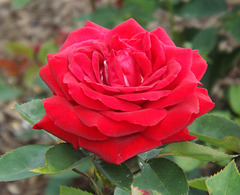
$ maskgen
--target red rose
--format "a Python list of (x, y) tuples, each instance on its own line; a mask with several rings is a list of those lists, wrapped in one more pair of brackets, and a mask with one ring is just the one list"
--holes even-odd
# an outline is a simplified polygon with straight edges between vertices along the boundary
[(135, 20), (131, 19), (110, 30), (88, 21), (84, 27), (71, 33), (58, 53), (48, 55), (48, 64), (41, 68), (40, 75), (52, 91), (54, 96), (48, 98), (43, 101), (46, 114), (33, 128), (38, 129), (44, 129), (50, 133), (71, 144), (77, 149), (81, 147), (93, 152), (104, 160), (110, 163), (118, 164), (138, 154), (152, 149), (165, 143), (184, 141), (196, 138), (189, 135), (187, 126), (191, 124), (196, 118), (211, 110), (214, 104), (209, 97), (206, 89), (197, 87), (207, 67), (205, 60), (194, 50), (176, 47), (164, 30), (159, 28), (150, 32), (145, 31)]

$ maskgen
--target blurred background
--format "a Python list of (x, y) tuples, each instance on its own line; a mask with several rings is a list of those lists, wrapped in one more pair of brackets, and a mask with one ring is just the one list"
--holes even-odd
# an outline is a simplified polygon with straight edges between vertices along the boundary
[[(107, 28), (111, 28), (132, 17), (148, 30), (152, 30), (160, 26), (166, 30), (177, 46), (194, 49), (198, 49), (203, 58), (208, 62), (208, 69), (202, 81), (204, 85), (209, 91), (211, 97), (216, 104), (215, 108), (212, 112), (225, 116), (240, 123), (240, 0), (0, 0), (0, 155), (10, 151), (15, 148), (29, 144), (49, 144), (54, 143), (50, 137), (40, 131), (33, 131), (28, 123), (23, 120), (13, 107), (15, 102), (23, 103), (33, 99), (46, 97), (52, 94), (38, 76), (38, 71), (46, 62), (46, 54), (57, 52), (69, 33), (83, 26), (86, 21), (90, 20)], [(0, 183), (0, 195), (54, 195), (59, 193), (59, 185), (69, 185), (77, 187), (84, 186), (88, 189), (88, 181), (78, 177), (73, 172), (49, 177), (39, 176), (14, 182)], [(212, 164), (208, 164), (200, 168), (185, 170), (190, 178), (210, 175), (216, 171)], [(89, 170), (89, 164), (81, 166), (81, 170)], [(191, 191), (190, 194), (207, 194), (200, 191)]]

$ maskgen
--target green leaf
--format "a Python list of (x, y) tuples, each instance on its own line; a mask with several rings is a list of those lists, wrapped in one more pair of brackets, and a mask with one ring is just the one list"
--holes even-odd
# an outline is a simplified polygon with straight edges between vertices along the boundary
[(114, 195), (129, 195), (129, 190), (124, 190), (118, 187), (116, 187), (114, 191)]
[(90, 156), (86, 156), (84, 152), (80, 150), (76, 151), (70, 144), (66, 143), (61, 143), (51, 148), (47, 151), (45, 156), (46, 162), (45, 166), (35, 169), (31, 170), (32, 172), (42, 174), (56, 174), (64, 172), (70, 169), (72, 169), (76, 167), (80, 164), (90, 159)]
[(78, 189), (70, 187), (64, 186), (60, 186), (60, 195), (92, 195), (94, 194), (84, 191), (83, 191), (80, 189)]
[(184, 157), (180, 156), (173, 156), (173, 161), (186, 173), (192, 171), (192, 170), (204, 165), (206, 162), (198, 160), (191, 158)]
[(162, 149), (152, 149), (152, 150), (139, 154), (138, 156), (144, 160), (150, 159), (153, 158), (159, 154)]
[(42, 100), (37, 99), (39, 100), (33, 100), (27, 103), (22, 104), (20, 105), (16, 102), (14, 106), (22, 117), (32, 125), (36, 123), (44, 116), (45, 112), (42, 101)]
[(224, 147), (230, 150), (240, 153), (240, 125), (229, 119), (225, 117), (217, 115), (209, 114), (205, 115), (198, 118), (189, 126), (190, 134), (198, 137), (198, 139), (204, 141), (213, 145)]
[(134, 176), (134, 180), (133, 185), (145, 190), (150, 191), (154, 190), (161, 193), (163, 195), (182, 195), (187, 194), (188, 190), (188, 186), (186, 178), (183, 172), (176, 164), (171, 161), (167, 159), (161, 158), (157, 159), (152, 159), (147, 162), (149, 163), (146, 163), (140, 159), (139, 160), (139, 165), (141, 169), (141, 171)]
[(43, 64), (46, 64), (47, 62), (47, 54), (54, 53), (56, 53), (58, 50), (59, 49), (55, 42), (53, 40), (49, 40), (51, 41), (48, 41), (43, 44), (42, 44), (37, 56), (38, 60)]
[(116, 165), (104, 162), (103, 160), (97, 160), (99, 161), (94, 161), (94, 165), (95, 165), (98, 171), (102, 173), (104, 177), (105, 177), (109, 180), (114, 184), (120, 188), (125, 190), (129, 190), (131, 189), (130, 187), (133, 180), (133, 176), (128, 167), (124, 164)]
[[(8, 42), (5, 46), (5, 51), (12, 55), (16, 56), (19, 55), (23, 55), (27, 57), (27, 58), (31, 60), (31, 58), (32, 60), (34, 56), (34, 52), (33, 49), (25, 45), (18, 42)], [(13, 1), (16, 2), (21, 2), (21, 0), (15, 0), (17, 1)]]
[(16, 88), (9, 86), (0, 86), (0, 100), (3, 101), (7, 101), (12, 100), (16, 98), (22, 94), (23, 93), (23, 89), (21, 88)]
[[(41, 119), (45, 114), (45, 110), (43, 106), (42, 100), (37, 99), (20, 105), (16, 102), (14, 105), (14, 106), (21, 116), (32, 125), (33, 125), (39, 121), (41, 120)], [(56, 141), (59, 141), (60, 139), (53, 135), (45, 131), (42, 132), (46, 133), (49, 136)]]
[(197, 49), (203, 54), (208, 54), (215, 46), (217, 42), (217, 32), (218, 32), (217, 28), (208, 28), (199, 32), (194, 38), (192, 42), (192, 47), (193, 49)]
[(240, 23), (240, 16), (236, 17), (235, 17), (229, 20), (223, 24), (223, 27), (234, 36), (239, 43), (240, 43), (240, 27), (239, 29)]
[(175, 13), (182, 17), (187, 18), (197, 18), (209, 16), (217, 14), (226, 10), (227, 9), (227, 5), (225, 1), (226, 0), (193, 0), (182, 3), (175, 7)]
[(191, 187), (205, 191), (207, 191), (207, 188), (206, 183), (207, 177), (204, 177), (200, 178), (188, 181), (189, 186)]
[(1, 156), (0, 161), (0, 181), (12, 181), (27, 178), (34, 176), (39, 174), (30, 172), (29, 170), (39, 167), (44, 165), (45, 161), (44, 155), (48, 149), (53, 146), (43, 145), (29, 145), (27, 146), (21, 147), (14, 150)]
[(30, 88), (30, 87), (34, 87), (34, 81), (37, 77), (38, 76), (39, 68), (38, 66), (34, 65), (35, 66), (30, 66), (26, 71), (24, 75), (24, 85)]
[(239, 194), (240, 190), (240, 176), (235, 163), (232, 161), (221, 171), (215, 175), (207, 179), (206, 183), (208, 190), (211, 195), (235, 195)]
[(231, 102), (229, 102), (232, 109), (236, 114), (240, 115), (240, 100), (239, 102), (240, 98), (240, 86), (238, 85), (231, 85), (229, 91), (229, 101)]
[(206, 146), (201, 145), (191, 142), (179, 142), (177, 143), (173, 143), (169, 144), (165, 147), (163, 149), (158, 156), (160, 157), (163, 156), (167, 156), (172, 155), (189, 157), (192, 158), (205, 161), (220, 162), (226, 160), (230, 160), (235, 156), (229, 155), (211, 148)]

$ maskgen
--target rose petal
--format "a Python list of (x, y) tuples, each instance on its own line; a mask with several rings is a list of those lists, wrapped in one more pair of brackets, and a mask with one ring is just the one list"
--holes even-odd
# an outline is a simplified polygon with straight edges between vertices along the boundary
[(81, 106), (75, 106), (74, 108), (75, 112), (80, 120), (87, 126), (90, 127), (97, 127), (100, 132), (107, 136), (114, 137), (116, 137), (130, 135), (137, 132), (141, 131), (144, 127), (139, 125), (132, 124), (128, 122), (122, 121), (116, 121), (112, 120), (109, 118), (104, 116), (99, 113)]
[(48, 60), (49, 67), (53, 75), (59, 86), (69, 101), (73, 100), (72, 99), (70, 95), (68, 93), (68, 86), (64, 83), (63, 82), (64, 75), (69, 71), (68, 68), (68, 61), (66, 57), (60, 54), (55, 54), (57, 55), (52, 55)]
[(110, 109), (101, 102), (97, 100), (92, 99), (85, 95), (83, 91), (79, 85), (75, 83), (68, 83), (69, 91), (69, 92), (74, 100), (80, 105), (84, 106), (91, 109), (103, 111), (104, 110), (108, 110)]
[(199, 112), (197, 113), (192, 115), (192, 117), (188, 124), (189, 125), (198, 117), (210, 111), (215, 105), (215, 103), (213, 103), (208, 94), (207, 90), (204, 88), (197, 88), (196, 92), (194, 93), (197, 95), (199, 102), (199, 107), (200, 105)]
[(93, 140), (104, 140), (108, 138), (97, 130), (98, 129), (93, 127), (91, 128), (86, 126), (79, 120), (74, 111), (74, 109), (72, 105), (65, 98), (57, 96), (53, 96), (43, 100), (43, 104), (47, 115), (54, 123), (56, 126), (64, 130), (65, 131), (75, 135), (78, 136), (88, 139)]
[(171, 85), (174, 86), (175, 86), (187, 75), (191, 68), (192, 64), (192, 51), (191, 49), (187, 49), (176, 47), (168, 46), (164, 45), (164, 47), (166, 58), (166, 65), (169, 61), (170, 62), (173, 60), (177, 61), (181, 66), (181, 70), (178, 75), (177, 77)]
[[(172, 61), (167, 65), (167, 69), (164, 67), (158, 71), (149, 78), (149, 80), (145, 80), (147, 81), (142, 84), (146, 85), (149, 82), (151, 81), (151, 83), (153, 79), (155, 79), (155, 83), (153, 85), (155, 86), (150, 90), (157, 90), (162, 89), (170, 85), (176, 78), (180, 72), (181, 70), (181, 66), (178, 62), (174, 61)], [(159, 78), (157, 81), (156, 78)], [(163, 73), (165, 74), (162, 74)]]
[(158, 146), (162, 145), (160, 141), (149, 139), (140, 134), (135, 134), (127, 136), (118, 138), (113, 138), (103, 141), (90, 141), (85, 139), (79, 138), (79, 145), (83, 148), (88, 150), (94, 153), (103, 159), (104, 161), (115, 164), (119, 164), (124, 161), (140, 153), (142, 153), (152, 149)]
[(200, 81), (205, 72), (207, 68), (207, 64), (206, 62), (199, 54), (195, 49), (192, 53), (192, 64), (191, 71), (195, 74), (196, 78)]
[(77, 150), (79, 148), (78, 137), (75, 135), (67, 132), (63, 130), (56, 126), (52, 120), (46, 115), (44, 115), (44, 117), (37, 123), (33, 126), (33, 129), (37, 129), (38, 130), (43, 129), (50, 133), (67, 142), (73, 145), (73, 147)]
[(166, 110), (162, 109), (143, 109), (139, 110), (130, 112), (123, 112), (107, 111), (99, 112), (103, 115), (109, 118), (119, 122), (124, 121), (126, 121), (133, 124), (136, 124), (144, 126), (153, 126), (157, 124), (166, 116), (167, 112)]
[(156, 36), (152, 35), (151, 38), (151, 46), (152, 44), (151, 51), (152, 62), (153, 72), (155, 72), (156, 71), (165, 65), (166, 59), (165, 52), (161, 42), (160, 42)]
[(173, 90), (171, 92), (168, 96), (162, 98), (156, 101), (146, 103), (144, 106), (144, 107), (153, 108), (163, 108), (177, 104), (189, 97), (196, 91), (198, 82), (193, 74), (194, 73), (189, 72), (188, 76), (180, 82), (178, 86)]
[(121, 40), (118, 34), (117, 33), (114, 37), (113, 35), (112, 41), (111, 39), (110, 46), (111, 50), (117, 50), (115, 51), (126, 49), (124, 48), (129, 48), (129, 44), (128, 46), (123, 40)]
[(105, 33), (104, 31), (100, 31), (95, 28), (89, 27), (84, 27), (72, 32), (68, 35), (68, 37), (63, 45), (60, 50), (61, 51), (62, 51), (66, 48), (76, 43), (79, 43), (83, 41), (90, 40), (103, 40), (105, 35)]
[[(144, 81), (142, 84), (143, 85), (149, 85), (149, 84), (157, 81), (158, 83), (163, 81), (160, 80), (162, 80), (162, 76), (163, 76), (165, 72), (166, 74), (166, 70), (169, 69), (167, 66), (165, 66), (161, 68), (152, 74), (150, 77), (145, 80)], [(171, 75), (173, 71), (174, 70), (178, 70), (175, 68), (169, 73), (167, 74)], [(180, 70), (180, 66), (176, 65), (179, 67), (179, 72)], [(175, 74), (177, 74), (176, 72)]]
[(171, 39), (163, 28), (160, 27), (150, 32), (151, 34), (156, 35), (161, 42), (166, 45), (175, 46), (175, 45)]
[[(103, 65), (104, 61), (103, 63), (104, 59), (103, 57), (99, 52), (95, 51), (94, 51), (92, 55), (92, 65), (95, 76), (97, 80), (97, 82), (102, 83), (104, 82), (103, 73)], [(99, 73), (102, 72), (101, 74)]]
[(39, 74), (42, 79), (53, 92), (55, 95), (64, 96), (64, 93), (63, 92), (56, 81), (52, 74), (48, 64), (47, 64), (41, 68), (39, 72)]
[(96, 91), (103, 94), (116, 93), (129, 93), (145, 91), (150, 89), (153, 88), (154, 85), (148, 86), (139, 86), (133, 87), (117, 86), (110, 86), (100, 83), (92, 82), (89, 78), (85, 77), (84, 80)]
[(141, 52), (135, 52), (131, 54), (133, 55), (133, 56), (142, 73), (143, 77), (143, 81), (149, 77), (152, 71), (152, 65), (150, 61), (147, 57), (145, 53)]
[(198, 113), (199, 111), (199, 102), (197, 97), (196, 96), (192, 96), (179, 104), (174, 106), (168, 110), (168, 114), (166, 116), (158, 125), (147, 128), (146, 130), (142, 132), (144, 136), (151, 138), (151, 139), (160, 140), (165, 139), (173, 135), (178, 132), (182, 129), (185, 128), (190, 120), (193, 113)]
[(106, 106), (110, 108), (115, 110), (128, 111), (132, 111), (136, 110), (141, 109), (141, 107), (135, 104), (125, 101), (119, 99), (114, 97), (108, 96), (110, 95), (105, 95), (96, 91), (95, 91), (82, 83), (79, 83), (79, 85), (83, 91), (85, 95), (94, 100), (98, 100), (104, 104)]
[(110, 30), (106, 28), (105, 28), (94, 23), (90, 21), (87, 21), (84, 26), (85, 27), (91, 27), (102, 32), (106, 33)]
[(134, 19), (130, 19), (122, 23), (113, 29), (109, 31), (106, 35), (106, 41), (110, 41), (116, 34), (122, 39), (129, 39), (134, 36), (134, 35), (142, 32), (146, 32), (146, 30), (141, 27)]
[(76, 68), (72, 66), (80, 66), (83, 72), (88, 76), (91, 80), (96, 82), (95, 74), (94, 74), (91, 60), (84, 54), (82, 53), (76, 53), (73, 58), (74, 58), (74, 62), (77, 62), (75, 63), (71, 63), (71, 64), (70, 68), (73, 69), (80, 69), (80, 68)]
[(191, 136), (189, 133), (189, 132), (188, 128), (184, 128), (184, 129), (177, 133), (165, 139), (161, 140), (163, 144), (175, 142), (189, 141), (198, 138), (195, 136)]
[(160, 99), (164, 97), (169, 95), (172, 92), (169, 90), (160, 90), (158, 91), (151, 91), (140, 93), (132, 93), (119, 95), (115, 95), (115, 97), (132, 102), (133, 101), (138, 101), (142, 100), (155, 101)]
[(149, 32), (145, 32), (147, 31), (140, 33), (139, 33), (132, 37), (131, 39), (127, 40), (127, 44), (130, 45), (136, 49), (140, 51), (144, 51), (145, 52), (149, 50), (150, 50), (151, 47), (151, 43), (150, 36)]

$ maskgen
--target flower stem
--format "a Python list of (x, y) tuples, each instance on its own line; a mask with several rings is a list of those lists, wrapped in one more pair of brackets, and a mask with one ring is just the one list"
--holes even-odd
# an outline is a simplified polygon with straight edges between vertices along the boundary
[(86, 173), (79, 170), (75, 168), (72, 169), (72, 170), (77, 173), (84, 176), (85, 177), (90, 180), (93, 184), (96, 190), (98, 195), (103, 195), (100, 188), (99, 187), (93, 179)]

